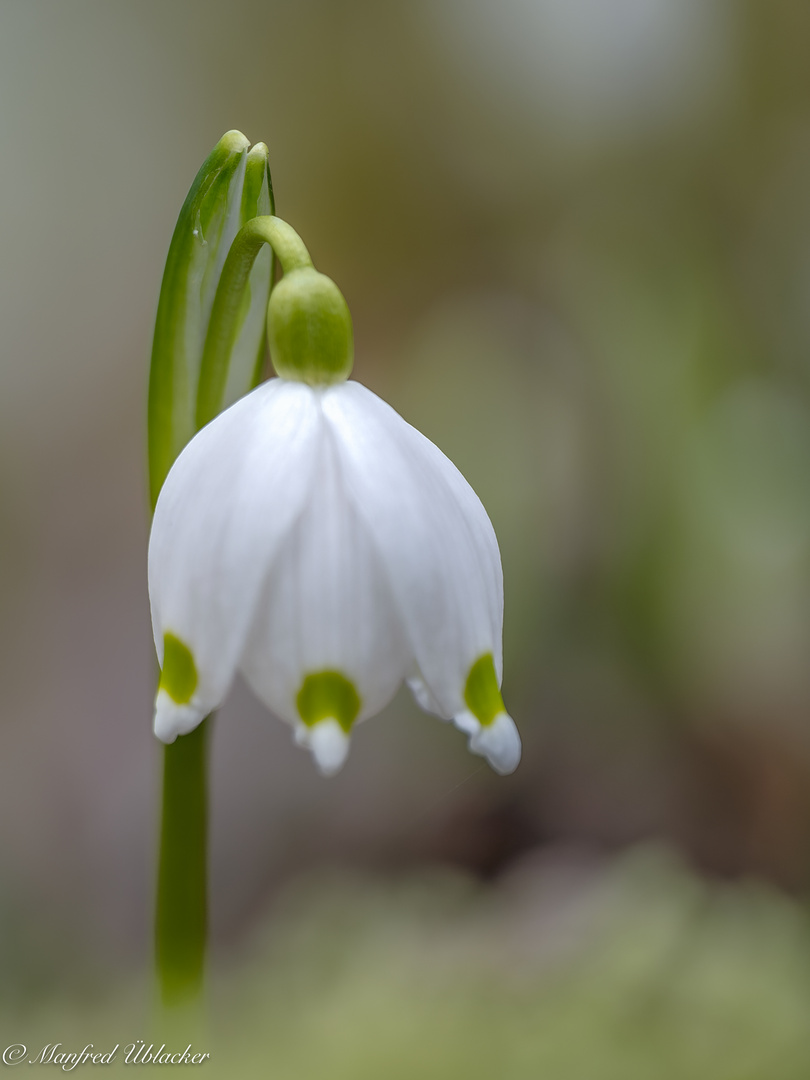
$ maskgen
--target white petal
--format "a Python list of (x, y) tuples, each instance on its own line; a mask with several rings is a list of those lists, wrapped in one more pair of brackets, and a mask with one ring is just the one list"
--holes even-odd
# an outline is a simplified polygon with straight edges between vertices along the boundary
[(454, 726), (460, 731), (468, 736), (472, 736), (480, 730), (481, 725), (477, 718), (470, 711), (465, 709), (452, 718)]
[(306, 506), (287, 537), (264, 584), (253, 624), (247, 639), (240, 667), (257, 695), (280, 717), (295, 725), (300, 719), (298, 696), (307, 677), (331, 672), (349, 681), (359, 697), (357, 713), (347, 722), (360, 721), (382, 710), (414, 662), (383, 567), (365, 523), (347, 497), (342, 466), (332, 434), (324, 422), (324, 437), (320, 440), (317, 465)]
[(454, 718), (454, 725), (469, 735), (468, 745), (471, 752), (486, 758), (492, 768), (501, 775), (508, 775), (515, 771), (520, 761), (522, 748), (520, 737), (513, 719), (505, 712), (499, 713), (489, 725), (482, 726), (471, 712), (467, 711)]
[(429, 689), (420, 675), (413, 675), (406, 679), (407, 684), (419, 706), (426, 712), (431, 713), (442, 716), (442, 710), (438, 703), (431, 693)]
[(349, 748), (349, 738), (334, 718), (325, 718), (309, 728), (302, 724), (298, 724), (295, 729), (295, 740), (297, 744), (310, 750), (316, 765), (322, 775), (331, 776), (337, 773), (342, 767), (347, 757)]
[(472, 663), (491, 652), (499, 681), (501, 676), (503, 596), (501, 564), (495, 535), (483, 506), (455, 466), (427, 439), (405, 422), (396, 412), (360, 384), (349, 382), (324, 393), (324, 411), (337, 435), (349, 493), (372, 536), (384, 565), (428, 695), (422, 695), (422, 702), (433, 701), (440, 715), (451, 717), (465, 710), (464, 689)]
[[(155, 644), (162, 665), (164, 633), (172, 633), (190, 650), (197, 669), (198, 685), (189, 704), (202, 716), (219, 705), (228, 690), (251, 623), (263, 580), (308, 497), (323, 427), (315, 392), (306, 385), (273, 378), (210, 422), (183, 450), (168, 475), (156, 506), (149, 548), (149, 586)], [(160, 719), (161, 730), (168, 734), (172, 725)]]
[(173, 743), (179, 735), (187, 734), (191, 731), (202, 721), (209, 710), (197, 707), (192, 704), (178, 704), (163, 690), (159, 690), (156, 698), (153, 730), (158, 739), (167, 744)]

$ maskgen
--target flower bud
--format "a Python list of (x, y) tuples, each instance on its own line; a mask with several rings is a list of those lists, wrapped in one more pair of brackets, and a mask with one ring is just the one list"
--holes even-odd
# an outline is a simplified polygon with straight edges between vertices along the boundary
[(351, 316), (344, 297), (332, 280), (309, 266), (289, 271), (271, 292), (268, 311), (268, 334), (272, 362), (277, 374), (283, 378), (319, 386), (342, 382), (348, 378), (353, 365), (353, 334)]

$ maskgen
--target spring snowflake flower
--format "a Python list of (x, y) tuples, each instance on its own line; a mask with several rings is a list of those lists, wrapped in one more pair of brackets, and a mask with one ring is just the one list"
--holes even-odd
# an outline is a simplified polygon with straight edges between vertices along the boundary
[[(222, 703), (238, 669), (270, 711), (293, 726), (296, 742), (309, 749), (322, 773), (333, 774), (344, 764), (353, 726), (381, 711), (405, 679), (421, 707), (451, 721), (468, 736), (470, 749), (503, 775), (516, 769), (522, 749), (518, 732), (501, 698), (503, 590), (498, 544), (488, 516), (471, 487), (441, 451), (366, 387), (345, 379), (346, 365), (336, 364), (325, 379), (318, 366), (284, 365), (284, 299), (304, 280), (306, 296), (319, 292), (318, 279), (335, 286), (312, 269), (287, 274), (271, 295), (271, 346), (279, 378), (270, 379), (215, 418), (190, 441), (171, 468), (156, 504), (149, 550), (149, 586), (155, 641), (162, 669), (154, 720), (155, 734), (167, 744), (191, 730)], [(311, 342), (298, 353), (311, 355)]]

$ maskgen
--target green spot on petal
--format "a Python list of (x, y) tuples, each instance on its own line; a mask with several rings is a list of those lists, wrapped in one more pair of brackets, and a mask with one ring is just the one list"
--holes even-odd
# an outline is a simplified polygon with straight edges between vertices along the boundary
[(308, 675), (304, 679), (296, 700), (298, 711), (304, 724), (309, 728), (327, 718), (334, 718), (345, 733), (349, 734), (352, 726), (360, 710), (361, 700), (352, 682), (338, 671), (324, 671)]
[(492, 653), (487, 653), (479, 658), (471, 667), (465, 687), (464, 696), (467, 706), (483, 727), (490, 725), (498, 714), (506, 711), (499, 688)]
[(164, 660), (159, 685), (178, 705), (189, 702), (197, 686), (198, 680), (197, 671), (193, 656), (185, 644), (171, 633), (165, 633), (164, 638)]

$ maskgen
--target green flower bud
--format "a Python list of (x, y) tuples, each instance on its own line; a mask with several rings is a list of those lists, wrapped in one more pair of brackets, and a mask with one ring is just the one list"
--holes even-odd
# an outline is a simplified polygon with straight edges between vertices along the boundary
[(310, 266), (289, 270), (271, 292), (268, 310), (268, 333), (272, 363), (281, 378), (305, 382), (315, 387), (346, 381), (351, 372), (354, 353), (351, 315), (343, 295), (333, 281)]

